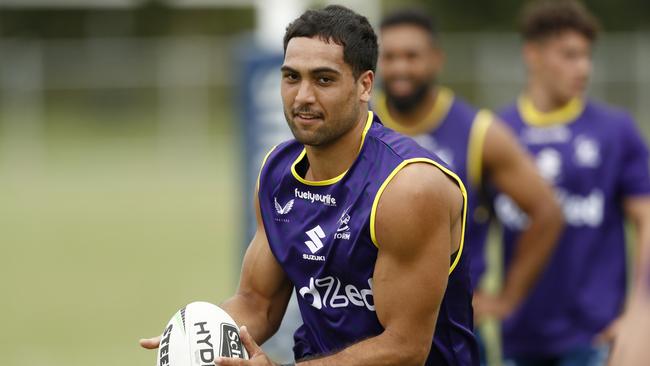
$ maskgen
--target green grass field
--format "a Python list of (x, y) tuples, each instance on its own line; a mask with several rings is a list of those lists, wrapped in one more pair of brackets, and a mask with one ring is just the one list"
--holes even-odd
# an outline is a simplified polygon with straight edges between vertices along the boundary
[(229, 133), (211, 137), (205, 149), (164, 147), (152, 138), (142, 137), (78, 137), (46, 139), (43, 151), (37, 154), (3, 150), (0, 161), (0, 284), (3, 331), (0, 337), (0, 363), (13, 366), (34, 365), (63, 366), (154, 365), (156, 353), (139, 349), (137, 341), (140, 337), (157, 335), (178, 307), (195, 300), (220, 301), (233, 291), (237, 277), (241, 241), (242, 193), (237, 182), (239, 161)]

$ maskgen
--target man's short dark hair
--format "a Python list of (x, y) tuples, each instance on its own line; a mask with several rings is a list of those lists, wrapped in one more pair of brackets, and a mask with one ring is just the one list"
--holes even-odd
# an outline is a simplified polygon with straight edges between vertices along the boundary
[(383, 18), (380, 24), (380, 29), (382, 31), (391, 27), (403, 25), (409, 25), (418, 27), (427, 32), (435, 40), (438, 34), (437, 26), (433, 18), (426, 15), (423, 11), (416, 9), (402, 9), (389, 14)]
[(345, 7), (337, 5), (330, 5), (323, 9), (315, 10), (308, 10), (288, 26), (284, 38), (284, 49), (285, 53), (290, 39), (297, 37), (306, 37), (310, 38), (317, 37), (326, 42), (331, 42), (343, 46), (343, 56), (345, 63), (351, 66), (355, 80), (364, 72), (368, 70), (375, 72), (378, 55), (377, 37), (372, 27), (366, 18)]
[(524, 8), (521, 14), (520, 21), (520, 30), (524, 39), (532, 41), (539, 40), (568, 30), (575, 31), (581, 34), (591, 41), (594, 41), (597, 37), (600, 26), (598, 21), (581, 2), (574, 0), (539, 0), (529, 2)]

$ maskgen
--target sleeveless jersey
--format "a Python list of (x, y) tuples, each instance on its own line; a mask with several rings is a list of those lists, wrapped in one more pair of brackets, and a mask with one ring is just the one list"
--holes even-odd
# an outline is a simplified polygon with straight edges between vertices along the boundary
[[(504, 109), (501, 115), (536, 159), (538, 169), (543, 177), (552, 184), (559, 202), (563, 208), (566, 225), (548, 265), (528, 297), (517, 312), (503, 324), (504, 352), (507, 356), (531, 355), (553, 356), (577, 346), (591, 345), (594, 336), (622, 312), (626, 290), (626, 257), (622, 200), (627, 197), (650, 194), (650, 178), (648, 172), (648, 152), (632, 120), (626, 113), (592, 101), (584, 102), (576, 99), (560, 110), (544, 114), (535, 110), (530, 101), (522, 97), (519, 102)], [(527, 223), (527, 218), (509, 198), (500, 194), (495, 200), (495, 210), (504, 227), (505, 265), (510, 264), (515, 239)]]
[[(261, 170), (259, 185), (259, 199), (263, 223), (272, 253), (295, 287), (303, 324), (296, 332), (294, 352), (297, 360), (314, 356), (330, 354), (367, 338), (379, 335), (383, 330), (375, 311), (372, 279), (378, 252), (374, 223), (378, 200), (383, 190), (393, 177), (408, 163), (422, 162), (434, 165), (455, 180), (465, 195), (464, 188), (458, 177), (433, 155), (420, 147), (410, 139), (385, 128), (373, 114), (369, 112), (358, 157), (348, 171), (335, 178), (324, 181), (307, 181), (297, 171), (308, 164), (303, 145), (293, 140), (278, 145), (269, 155)], [(467, 263), (462, 248), (453, 258), (448, 285), (441, 306), (432, 347), (426, 365), (478, 365), (478, 352), (472, 329), (471, 291)]]
[(489, 227), (490, 210), (481, 191), (481, 169), (483, 140), (488, 127), (492, 120), (492, 114), (484, 110), (479, 111), (460, 98), (456, 97), (450, 89), (440, 86), (435, 105), (430, 114), (419, 124), (413, 127), (406, 127), (399, 124), (390, 117), (385, 96), (379, 96), (375, 110), (386, 126), (400, 133), (410, 136), (424, 148), (434, 153), (455, 171), (466, 185), (468, 196), (468, 227), (465, 241), (466, 245), (466, 251), (471, 261), (470, 270), (473, 286), (477, 286), (486, 266), (484, 251)]

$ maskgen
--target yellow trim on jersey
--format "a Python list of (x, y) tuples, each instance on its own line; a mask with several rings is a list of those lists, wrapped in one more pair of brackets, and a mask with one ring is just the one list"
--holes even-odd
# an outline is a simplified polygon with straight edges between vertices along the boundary
[(278, 146), (276, 145), (275, 145), (268, 151), (263, 159), (258, 173), (257, 184), (256, 188), (259, 190), (259, 186), (260, 182), (261, 174), (263, 168), (266, 163), (267, 160), (270, 155), (275, 149)]
[(394, 169), (384, 181), (378, 190), (375, 196), (371, 210), (370, 219), (370, 233), (371, 239), (374, 245), (379, 248), (376, 236), (375, 223), (377, 209), (380, 197), (387, 186), (397, 173), (409, 164), (416, 163), (428, 163), (433, 165), (439, 169), (444, 173), (456, 181), (461, 191), (463, 198), (463, 206), (461, 224), (461, 235), (459, 248), (456, 257), (450, 267), (449, 274), (451, 274), (457, 265), (463, 252), (466, 223), (467, 207), (468, 203), (467, 192), (464, 185), (459, 177), (455, 173), (433, 160), (426, 158), (414, 158), (405, 160)]
[(468, 183), (476, 187), (480, 186), (482, 175), (482, 157), (485, 139), (488, 130), (494, 118), (490, 111), (482, 109), (475, 116), (470, 132), (468, 144), (467, 167), (467, 173)]
[(518, 98), (518, 106), (519, 112), (524, 122), (530, 125), (537, 126), (546, 126), (554, 124), (566, 124), (572, 122), (577, 118), (578, 118), (584, 109), (584, 102), (579, 98), (573, 98), (565, 105), (555, 110), (548, 112), (543, 112), (538, 110), (527, 96), (523, 95)]
[[(297, 173), (296, 169), (296, 165), (305, 158), (306, 153), (306, 149), (303, 149), (301, 153), (291, 166), (291, 171), (295, 179), (299, 181), (304, 184), (314, 186), (324, 186), (333, 184), (341, 180), (347, 173), (349, 169), (348, 169), (336, 177), (325, 180), (319, 181), (313, 181), (307, 180), (302, 177)], [(360, 151), (364, 144), (367, 133), (372, 125), (373, 117), (373, 112), (369, 111), (367, 119), (364, 128), (360, 145), (359, 150)]]
[(412, 126), (404, 126), (391, 117), (388, 107), (386, 96), (382, 92), (377, 98), (377, 102), (376, 111), (384, 125), (402, 134), (413, 136), (425, 133), (429, 133), (437, 128), (440, 123), (447, 115), (454, 100), (454, 93), (449, 88), (443, 87), (439, 87), (437, 93), (435, 103), (433, 107), (426, 117), (419, 122)]

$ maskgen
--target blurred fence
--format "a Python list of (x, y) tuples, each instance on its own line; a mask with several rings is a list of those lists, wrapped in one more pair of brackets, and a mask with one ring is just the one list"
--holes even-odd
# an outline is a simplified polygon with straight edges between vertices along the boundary
[[(100, 131), (103, 137), (109, 131), (122, 128), (125, 136), (138, 129), (156, 142), (161, 160), (188, 160), (208, 154), (211, 146), (210, 135), (217, 131), (225, 131), (242, 142), (243, 116), (236, 117), (241, 110), (242, 62), (237, 57), (250, 38), (230, 36), (225, 37), (108, 38), (45, 40), (0, 39), (0, 166), (17, 168), (23, 171), (37, 170), (46, 155), (47, 133), (64, 124), (71, 126), (70, 131)], [(442, 39), (448, 61), (440, 81), (448, 85), (477, 106), (496, 108), (513, 100), (523, 86), (525, 73), (521, 60), (521, 41), (515, 33), (455, 33), (443, 35)], [(605, 34), (598, 42), (594, 50), (595, 70), (590, 89), (591, 95), (629, 110), (636, 118), (647, 138), (650, 134), (650, 33), (646, 32)], [(281, 104), (277, 83), (259, 82), (268, 103), (273, 103), (272, 95), (277, 95), (277, 104)], [(239, 153), (252, 145), (235, 141)], [(280, 113), (273, 122), (285, 127)], [(256, 164), (242, 162), (256, 172)], [(277, 134), (266, 139), (277, 139)]]
[[(48, 119), (47, 110), (63, 104), (73, 109), (77, 107), (103, 116), (108, 109), (114, 113), (130, 108), (154, 109), (158, 134), (163, 138), (180, 138), (204, 133), (215, 105), (231, 106), (236, 99), (231, 97), (238, 88), (238, 63), (234, 55), (240, 39), (232, 37), (201, 37), (175, 38), (136, 38), (53, 40), (0, 39), (0, 119), (3, 123), (4, 144), (9, 140), (20, 138), (38, 139), (43, 125)], [(521, 88), (524, 75), (520, 54), (520, 41), (516, 34), (469, 33), (444, 35), (443, 42), (449, 61), (441, 79), (479, 106), (495, 107), (511, 100)], [(650, 33), (630, 33), (606, 34), (598, 43), (595, 50), (595, 74), (591, 85), (592, 95), (628, 108), (644, 125), (650, 122), (650, 73)], [(225, 93), (210, 93), (216, 89)], [(148, 99), (137, 96), (152, 95)]]

